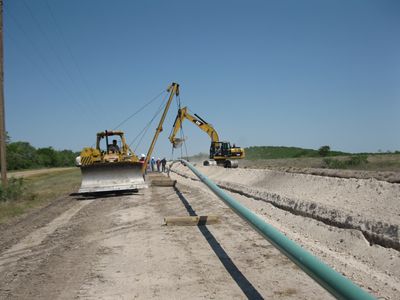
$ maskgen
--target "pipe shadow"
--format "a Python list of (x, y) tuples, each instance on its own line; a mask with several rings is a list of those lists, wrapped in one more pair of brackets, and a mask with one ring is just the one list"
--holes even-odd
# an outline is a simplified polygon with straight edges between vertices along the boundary
[(107, 192), (87, 193), (72, 193), (68, 195), (72, 197), (76, 199), (75, 200), (79, 201), (86, 200), (91, 200), (109, 198), (117, 198), (122, 196), (135, 195), (142, 195), (142, 193), (139, 193), (138, 190), (134, 190), (130, 191), (119, 191)]
[[(243, 274), (237, 267), (223, 248), (213, 235), (208, 229), (206, 225), (198, 225), (198, 228), (204, 237), (227, 271), (248, 299), (264, 299), (263, 297), (257, 290), (248, 280)], [(175, 185), (174, 189), (179, 198), (185, 207), (190, 216), (197, 216), (196, 212), (189, 203), (187, 199), (183, 195)]]

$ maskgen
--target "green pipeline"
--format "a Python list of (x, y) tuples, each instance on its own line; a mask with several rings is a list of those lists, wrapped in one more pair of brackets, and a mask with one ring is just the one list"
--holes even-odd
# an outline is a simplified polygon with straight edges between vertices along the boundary
[(365, 291), (348, 279), (331, 268), (316, 257), (288, 238), (282, 233), (267, 223), (250, 210), (228, 195), (207, 177), (199, 172), (195, 167), (185, 160), (180, 161), (185, 165), (227, 205), (238, 215), (252, 226), (258, 232), (273, 245), (297, 265), (306, 273), (330, 293), (338, 299), (375, 299), (373, 296)]

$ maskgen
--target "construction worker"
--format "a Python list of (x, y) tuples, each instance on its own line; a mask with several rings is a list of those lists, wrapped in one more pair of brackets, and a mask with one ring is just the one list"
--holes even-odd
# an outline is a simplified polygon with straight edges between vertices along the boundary
[(119, 146), (117, 144), (117, 140), (114, 139), (112, 144), (110, 145), (109, 146), (109, 151), (116, 153), (120, 151)]
[(160, 158), (157, 158), (156, 162), (157, 168), (157, 172), (160, 172), (160, 166), (161, 162)]
[(155, 168), (155, 159), (153, 156), (150, 161), (151, 169), (152, 172), (154, 172)]
[(166, 161), (167, 163), (165, 156), (161, 161), (162, 168), (162, 172), (166, 172)]

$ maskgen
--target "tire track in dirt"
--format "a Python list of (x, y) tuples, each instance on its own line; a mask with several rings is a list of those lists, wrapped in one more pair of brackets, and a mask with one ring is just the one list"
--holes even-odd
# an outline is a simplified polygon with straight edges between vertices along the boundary
[(5, 251), (0, 254), (0, 272), (2, 272), (4, 268), (2, 266), (7, 265), (17, 262), (19, 260), (31, 255), (33, 248), (39, 245), (49, 236), (55, 231), (62, 226), (68, 223), (73, 216), (85, 206), (91, 203), (94, 200), (85, 201), (75, 202), (75, 205), (60, 215), (44, 226), (34, 231), (15, 244), (9, 249)]

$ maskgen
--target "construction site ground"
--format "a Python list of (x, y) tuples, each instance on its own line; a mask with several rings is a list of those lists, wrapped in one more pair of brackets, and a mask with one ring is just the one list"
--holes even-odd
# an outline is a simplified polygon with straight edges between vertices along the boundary
[[(171, 178), (178, 181), (175, 186), (151, 186), (134, 194), (93, 198), (73, 195), (58, 198), (48, 206), (0, 226), (0, 299), (240, 299), (331, 299), (329, 294), (234, 213), (181, 165), (172, 168)], [(397, 228), (397, 233), (381, 232), (382, 236), (366, 237), (366, 233), (356, 228), (342, 228), (339, 221), (328, 224), (324, 218), (314, 218), (309, 214), (274, 205), (273, 201), (262, 201), (263, 195), (255, 180), (251, 181), (246, 173), (237, 174), (238, 170), (227, 170), (217, 167), (200, 170), (220, 179), (218, 183), (225, 187), (229, 194), (334, 268), (374, 295), (383, 299), (397, 299), (400, 292), (400, 256), (396, 244), (399, 221), (398, 184), (371, 182), (377, 193), (383, 194), (369, 209), (361, 208), (359, 219), (373, 220), (370, 211), (376, 207), (376, 214), (388, 214), (381, 219)], [(202, 226), (166, 226), (163, 219), (168, 216), (187, 216), (193, 215), (217, 215), (221, 221), (217, 224)], [(268, 187), (272, 200), (279, 196), (291, 200), (292, 195), (283, 182), (294, 183), (279, 175)], [(318, 217), (318, 207), (338, 208), (329, 204), (328, 196), (323, 197), (319, 206), (317, 194), (314, 198), (304, 190), (298, 199), (307, 199), (317, 203), (315, 210)], [(322, 186), (318, 175), (297, 175), (310, 177), (311, 183), (329, 191), (329, 182)], [(147, 181), (167, 179), (166, 174), (150, 173)], [(356, 182), (365, 193), (369, 183)], [(394, 203), (392, 209), (381, 208), (389, 203)], [(350, 179), (341, 179), (343, 188)], [(346, 202), (352, 212), (354, 203)], [(359, 224), (357, 218), (348, 224)], [(340, 198), (342, 194), (338, 191), (335, 195)], [(260, 179), (260, 173), (254, 176)]]

